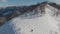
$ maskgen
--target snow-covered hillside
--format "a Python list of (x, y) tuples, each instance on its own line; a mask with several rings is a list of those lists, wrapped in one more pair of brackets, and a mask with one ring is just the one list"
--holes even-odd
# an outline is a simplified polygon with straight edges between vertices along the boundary
[[(29, 18), (25, 16), (26, 18), (24, 19), (24, 17), (22, 15), (23, 19), (21, 18), (21, 16), (17, 17), (17, 18), (13, 19), (13, 21), (10, 23), (11, 26), (14, 26), (13, 29), (16, 32), (16, 34), (59, 34), (59, 27), (58, 27), (58, 23), (59, 23), (58, 21), (55, 20), (55, 18), (51, 15), (52, 14), (52, 11), (49, 8), (45, 8), (45, 13), (44, 16), (41, 17), (37, 17), (33, 15), (33, 17), (35, 17), (35, 18), (32, 18), (31, 16), (28, 15), (29, 17)], [(28, 12), (27, 14), (29, 14)], [(30, 14), (32, 14), (31, 12)], [(39, 15), (38, 13), (37, 15)], [(34, 12), (34, 11), (33, 11)], [(29, 19), (30, 18), (30, 19)], [(14, 25), (13, 25), (14, 24)]]
[(7, 23), (2, 26), (0, 26), (0, 34), (15, 34), (15, 32), (12, 27), (14, 26), (10, 27), (12, 26), (8, 24), (10, 23)]
[(60, 34), (59, 27), (58, 25), (60, 22), (56, 20), (56, 17), (52, 15), (56, 15), (55, 14), (56, 11), (51, 11), (55, 8), (51, 9), (49, 5), (48, 7), (46, 6), (47, 7), (43, 6), (45, 7), (41, 6), (43, 7), (37, 6), (37, 8), (36, 8), (31, 11), (27, 10), (29, 11), (25, 11), (27, 12), (25, 13), (24, 14), (19, 16), (12, 19), (2, 26), (0, 28), (0, 34)]

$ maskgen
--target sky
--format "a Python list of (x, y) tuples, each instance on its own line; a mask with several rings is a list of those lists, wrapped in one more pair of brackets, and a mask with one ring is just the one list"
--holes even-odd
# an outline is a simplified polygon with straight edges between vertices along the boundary
[[(5, 6), (3, 7), (10, 6), (18, 6), (25, 5), (29, 5), (39, 3), (45, 1), (47, 0), (1, 0), (0, 1), (0, 7)], [(60, 2), (60, 0), (48, 0), (46, 1), (50, 1), (55, 2), (59, 4)]]

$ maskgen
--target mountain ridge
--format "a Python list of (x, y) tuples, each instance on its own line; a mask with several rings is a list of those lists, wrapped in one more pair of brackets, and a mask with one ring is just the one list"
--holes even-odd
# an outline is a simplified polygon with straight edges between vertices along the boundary
[[(38, 7), (38, 9), (42, 10), (41, 13), (45, 10), (43, 10), (43, 7), (44, 9), (47, 4), (51, 5), (51, 6), (56, 8), (60, 10), (60, 5), (58, 5), (55, 3), (43, 2), (41, 3), (37, 3), (36, 5), (24, 6), (20, 7), (19, 5), (18, 7), (14, 6), (4, 8), (0, 9), (0, 17), (5, 18), (3, 19), (0, 18), (0, 24), (3, 23), (5, 23), (7, 21), (11, 20), (11, 19), (20, 15), (22, 15), (26, 13), (30, 13), (31, 12)], [(36, 13), (38, 11), (37, 9)], [(2, 23), (1, 21), (2, 19)], [(40, 8), (39, 9), (39, 7), (40, 7)], [(5, 19), (5, 20), (4, 21), (4, 19)]]

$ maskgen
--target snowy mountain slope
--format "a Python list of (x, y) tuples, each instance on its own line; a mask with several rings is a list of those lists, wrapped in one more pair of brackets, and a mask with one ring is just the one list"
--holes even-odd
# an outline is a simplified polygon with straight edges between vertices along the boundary
[(12, 27), (8, 24), (10, 23), (8, 23), (4, 24), (4, 25), (0, 27), (0, 34), (15, 34), (15, 31), (12, 29), (13, 25)]
[[(18, 32), (16, 34), (37, 34), (38, 33), (38, 34), (49, 34), (52, 33), (53, 34), (59, 33), (59, 27), (57, 25), (59, 22), (54, 19), (50, 14), (51, 13), (51, 10), (49, 10), (49, 8), (45, 8), (46, 12), (45, 12), (45, 15), (41, 17), (36, 17), (36, 18), (33, 18), (31, 17), (31, 19), (28, 19), (28, 18), (22, 19), (21, 17), (17, 17), (17, 18), (13, 19), (12, 23), (10, 25), (13, 26), (14, 23), (14, 26), (13, 29), (14, 31)], [(50, 12), (50, 13), (49, 12)], [(29, 14), (29, 13), (28, 14)], [(23, 17), (23, 16), (22, 17)], [(33, 31), (32, 31), (33, 30)]]
[[(16, 32), (16, 34), (38, 34), (36, 33), (41, 34), (52, 34), (50, 33), (55, 34), (59, 34), (59, 28), (57, 24), (59, 24), (59, 22), (55, 20), (56, 19), (52, 16), (51, 15), (52, 11), (48, 8), (45, 8), (45, 12), (44, 16), (40, 17), (33, 18), (29, 15), (28, 16), (28, 17), (27, 17), (24, 19), (21, 18), (20, 16), (15, 19), (13, 19), (12, 23), (9, 25), (14, 24), (14, 27), (13, 28)], [(31, 13), (30, 14), (34, 14), (35, 13)], [(25, 14), (24, 16), (21, 16), (24, 18)], [(29, 14), (29, 13), (28, 13), (25, 15)], [(30, 17), (30, 19), (28, 18), (29, 17)], [(33, 17), (35, 17), (34, 15)], [(34, 12), (34, 11), (33, 10), (33, 12)], [(38, 15), (39, 15), (39, 14), (38, 13)], [(37, 15), (36, 14), (36, 16), (37, 16)]]
[[(43, 31), (45, 34), (49, 34), (47, 32), (49, 32), (48, 30), (49, 30), (48, 27), (49, 27), (48, 23), (45, 23), (46, 20), (44, 20), (46, 18), (42, 17), (41, 18), (39, 17), (34, 19), (32, 18), (32, 19), (22, 19), (21, 21), (20, 17), (16, 19), (14, 19), (14, 21), (12, 23), (13, 23), (15, 28), (13, 28), (17, 32), (17, 34), (21, 33), (22, 34), (24, 33), (24, 34), (37, 34), (38, 33), (38, 34), (43, 34)], [(33, 29), (33, 32), (30, 32), (32, 28)], [(21, 31), (20, 31), (21, 28)], [(47, 27), (45, 28), (45, 27)], [(43, 21), (42, 21), (43, 20)], [(46, 31), (47, 31), (47, 32)]]
[[(1, 25), (0, 30), (1, 34), (60, 34), (59, 29), (59, 25), (58, 27), (59, 22), (56, 20), (54, 16), (51, 16), (55, 14), (56, 13), (53, 13), (57, 11), (52, 11), (53, 9), (56, 10), (53, 8), (52, 10), (49, 5), (47, 8), (47, 4), (41, 4), (43, 5), (39, 5), (35, 8), (31, 10), (30, 9), (25, 12), (24, 14), (12, 19), (2, 26)], [(49, 8), (48, 9), (48, 7), (49, 7)]]
[[(49, 11), (45, 13), (47, 14), (45, 15), (47, 18), (47, 20), (53, 31), (55, 31), (59, 32), (59, 28), (58, 25), (60, 22), (56, 21), (56, 19), (52, 16), (51, 15), (52, 11), (51, 13), (51, 9), (50, 11), (49, 8), (44, 8), (47, 10), (45, 11)], [(56, 28), (56, 29), (55, 30), (55, 28)]]

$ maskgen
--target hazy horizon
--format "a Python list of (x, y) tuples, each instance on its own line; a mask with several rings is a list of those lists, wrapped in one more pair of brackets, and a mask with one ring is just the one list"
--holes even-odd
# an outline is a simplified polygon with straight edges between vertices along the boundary
[(0, 0), (0, 7), (12, 6), (19, 6), (30, 5), (35, 4), (46, 1), (58, 3), (56, 4), (60, 4), (60, 0)]

